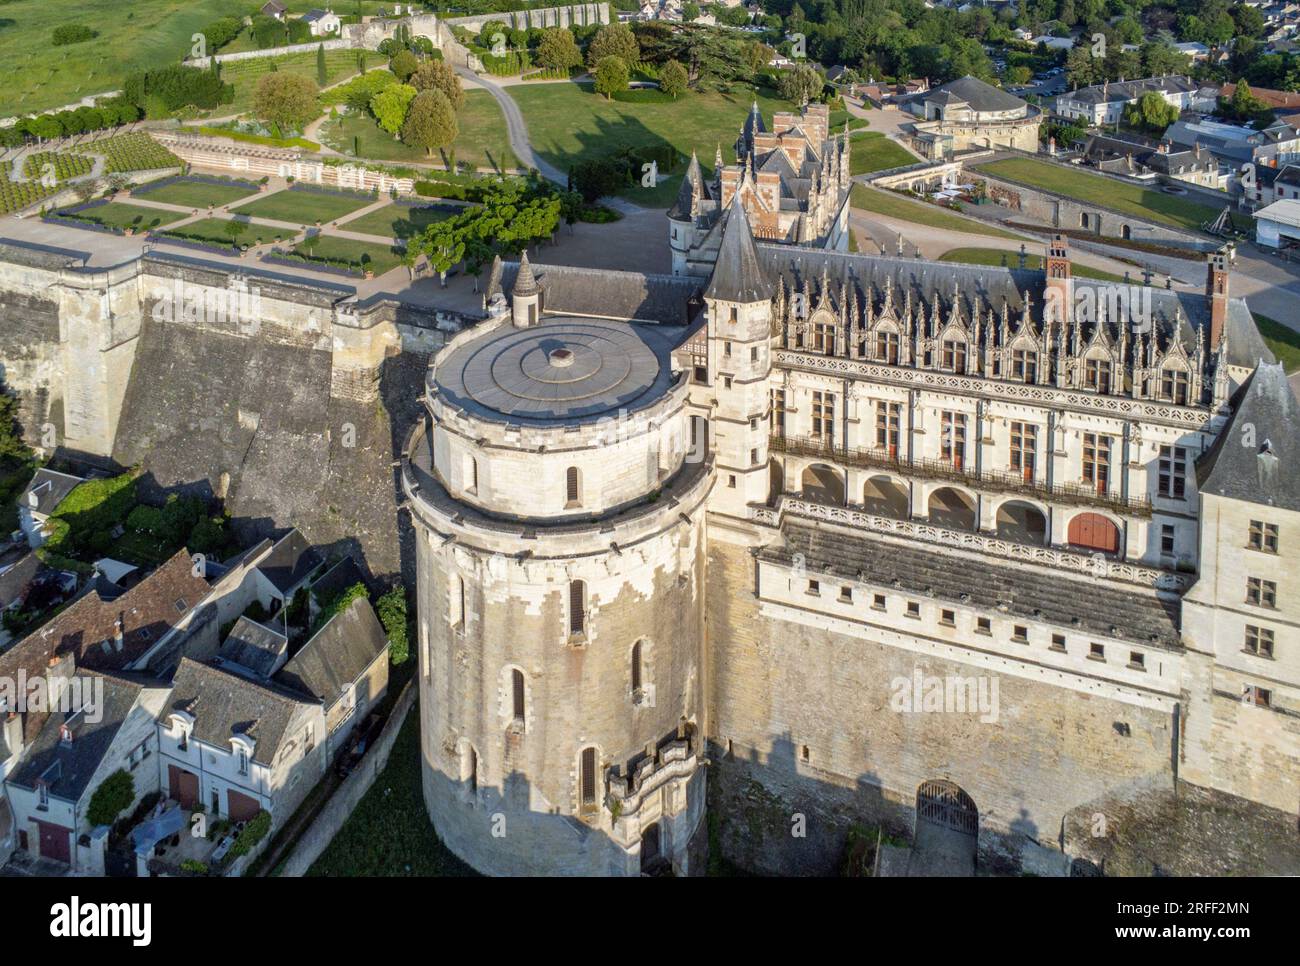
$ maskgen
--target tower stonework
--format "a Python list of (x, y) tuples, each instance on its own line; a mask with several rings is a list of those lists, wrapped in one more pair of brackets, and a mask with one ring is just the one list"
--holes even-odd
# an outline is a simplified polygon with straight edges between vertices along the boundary
[[(419, 654), (425, 799), (438, 833), (453, 852), (483, 872), (503, 874), (634, 874), (666, 868), (690, 872), (704, 808), (702, 758), (704, 501), (712, 481), (711, 465), (689, 453), (687, 381), (668, 364), (677, 328), (564, 316), (530, 317), (517, 309), (451, 341), (435, 359), (426, 388), (427, 418), (409, 442), (403, 480), (418, 535)], [(545, 287), (524, 264), (516, 278), (519, 300), (534, 306)]]

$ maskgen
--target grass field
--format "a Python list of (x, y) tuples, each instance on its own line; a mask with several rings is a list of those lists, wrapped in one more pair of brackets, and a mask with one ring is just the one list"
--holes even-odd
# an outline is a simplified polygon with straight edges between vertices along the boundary
[(978, 166), (976, 171), (1007, 178), (1151, 221), (1187, 229), (1196, 230), (1219, 214), (1219, 209), (1180, 197), (1064, 166), (1027, 158), (1006, 158)]
[(74, 219), (91, 222), (112, 228), (123, 229), (130, 228), (137, 231), (148, 230), (172, 223), (187, 216), (183, 213), (173, 212), (121, 202), (110, 202), (109, 204), (74, 213), (69, 216)]
[(205, 208), (209, 205), (222, 206), (259, 192), (257, 188), (232, 183), (228, 184), (216, 184), (199, 180), (181, 180), (164, 185), (156, 189), (136, 189), (133, 194), (151, 201), (178, 205), (193, 209)]
[(1259, 314), (1253, 314), (1258, 328), (1268, 346), (1285, 368), (1286, 372), (1293, 373), (1300, 369), (1300, 332), (1273, 319)]
[[(950, 250), (939, 257), (938, 261), (968, 264), (1016, 268), (1019, 264), (1019, 254), (1017, 250), (968, 247), (964, 247)], [(1076, 262), (1072, 267), (1073, 274), (1078, 277), (1111, 282), (1123, 282), (1122, 276), (1081, 265)], [(1026, 254), (1025, 268), (1040, 270), (1043, 266), (1043, 259), (1040, 255)]]
[(851, 148), (850, 171), (854, 176), (876, 172), (916, 163), (918, 159), (901, 146), (877, 132), (861, 131), (851, 135)]
[(274, 230), (245, 222), (220, 218), (205, 218), (174, 229), (165, 230), (163, 234), (225, 246), (253, 244), (260, 231), (265, 239)]
[[(514, 169), (520, 165), (510, 148), (504, 117), (491, 94), (482, 90), (466, 92), (465, 104), (458, 115), (459, 135), (455, 143), (456, 161), (496, 170)], [(379, 161), (446, 165), (449, 159), (438, 153), (429, 158), (422, 149), (408, 146), (381, 129), (369, 115), (341, 114), (338, 119), (325, 122), (320, 131), (320, 139), (327, 145), (347, 155), (354, 155), (354, 137), (359, 139), (360, 157)]]
[(925, 225), (944, 230), (1019, 240), (1019, 236), (974, 219), (968, 219), (932, 204), (911, 200), (893, 192), (869, 188), (859, 184), (852, 188), (851, 203), (854, 208), (897, 219)]
[[(725, 159), (733, 159), (732, 146), (754, 99), (752, 93), (693, 93), (659, 102), (608, 101), (594, 93), (590, 84), (562, 84), (516, 85), (505, 89), (517, 101), (528, 128), (533, 149), (563, 171), (579, 161), (608, 156), (626, 147), (639, 147), (669, 143), (685, 156), (696, 149), (707, 178), (711, 175), (716, 148), (721, 144)], [(649, 207), (669, 207), (675, 197), (683, 168), (653, 188), (628, 187), (623, 194), (631, 200)], [(769, 126), (774, 111), (793, 109), (789, 103), (759, 94), (759, 108)]]
[(237, 214), (305, 225), (330, 222), (373, 203), (374, 199), (361, 198), (340, 194), (287, 189), (260, 198), (232, 209)]
[[(214, 116), (225, 116), (244, 113), (251, 110), (256, 86), (259, 79), (270, 71), (273, 62), (277, 72), (297, 74), (317, 80), (317, 54), (314, 50), (274, 57), (263, 57), (226, 63), (221, 66), (221, 79), (235, 86), (234, 103), (219, 106), (209, 113)], [(326, 50), (327, 83), (331, 84), (357, 73), (355, 49)]]
[(354, 264), (363, 270), (371, 270), (377, 276), (401, 265), (401, 253), (390, 246), (359, 241), (324, 234), (307, 238), (292, 249), (298, 254), (315, 256)]
[[(128, 5), (114, 0), (80, 0), (76, 3), (52, 3), (47, 0), (15, 0), (0, 7), (0, 116), (57, 108), (88, 95), (119, 89), (127, 73), (180, 60), (191, 48), (191, 35), (221, 16), (242, 16), (249, 11), (247, 0), (133, 0)], [(82, 23), (99, 32), (94, 40), (58, 47), (50, 45), (53, 28), (68, 23)]]
[(443, 846), (429, 820), (422, 793), (418, 704), (408, 715), (393, 745), (387, 764), (334, 839), (308, 871), (308, 876), (469, 876), (475, 873)]
[(339, 227), (344, 230), (392, 238), (408, 238), (422, 231), (430, 225), (448, 218), (464, 210), (458, 206), (413, 206), (392, 204), (364, 215), (354, 220), (341, 223)]

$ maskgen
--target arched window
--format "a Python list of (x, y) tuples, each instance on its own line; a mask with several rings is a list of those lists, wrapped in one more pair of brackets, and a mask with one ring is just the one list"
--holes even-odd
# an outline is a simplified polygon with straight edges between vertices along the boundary
[(523, 726), (525, 719), (525, 684), (523, 672), (515, 668), (512, 672), (512, 706), (513, 712), (512, 716), (515, 724)]
[(581, 580), (574, 580), (569, 583), (569, 635), (582, 635), (586, 629), (586, 601), (585, 582)]
[(633, 646), (631, 654), (631, 684), (633, 695), (636, 696), (640, 694), (643, 685), (642, 670), (642, 641), (637, 641)]
[(464, 579), (459, 575), (453, 575), (450, 580), (449, 595), (449, 623), (455, 628), (463, 628), (465, 621), (465, 611), (466, 595)]
[(578, 505), (580, 502), (580, 480), (578, 467), (570, 466), (566, 472), (566, 504), (570, 506)]
[(466, 455), (464, 464), (465, 474), (464, 485), (467, 492), (473, 493), (477, 493), (478, 487), (478, 467), (476, 457)]
[(583, 809), (594, 808), (596, 804), (596, 771), (597, 765), (596, 750), (593, 746), (582, 750), (580, 765), (580, 801)]

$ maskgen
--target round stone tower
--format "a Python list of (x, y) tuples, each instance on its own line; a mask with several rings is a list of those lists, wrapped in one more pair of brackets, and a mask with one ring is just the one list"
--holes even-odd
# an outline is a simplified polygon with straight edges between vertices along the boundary
[(426, 419), (411, 435), (403, 455), (403, 484), (417, 532), (420, 702), (424, 797), (436, 830), (453, 852), (480, 871), (495, 874), (632, 874), (666, 868), (689, 872), (687, 846), (701, 825), (705, 803), (701, 751), (704, 530), (703, 505), (712, 482), (711, 463), (690, 453), (686, 374), (672, 370), (671, 352), (682, 333), (670, 327), (541, 314), (532, 270), (524, 263), (515, 282), (513, 311), (455, 337), (436, 356), (425, 385)]

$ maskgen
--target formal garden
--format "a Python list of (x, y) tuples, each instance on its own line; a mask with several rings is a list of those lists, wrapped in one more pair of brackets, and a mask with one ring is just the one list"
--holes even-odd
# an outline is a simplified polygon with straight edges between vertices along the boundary
[(224, 206), (258, 193), (262, 189), (259, 184), (251, 181), (205, 176), (188, 175), (165, 179), (136, 188), (132, 193), (133, 197), (194, 209), (206, 208), (210, 206)]
[(50, 217), (55, 220), (75, 223), (79, 222), (116, 231), (142, 232), (166, 226), (187, 217), (185, 213), (115, 201), (109, 202), (100, 201), (60, 209)]
[(292, 184), (288, 189), (276, 192), (232, 208), (232, 213), (253, 218), (259, 218), (307, 226), (328, 223), (373, 204), (379, 200), (378, 195), (338, 191)]

